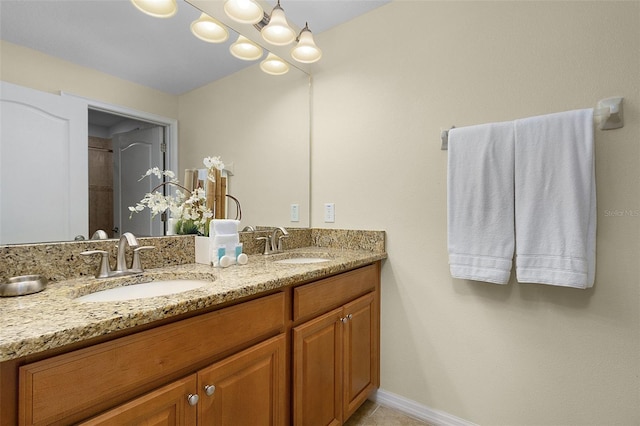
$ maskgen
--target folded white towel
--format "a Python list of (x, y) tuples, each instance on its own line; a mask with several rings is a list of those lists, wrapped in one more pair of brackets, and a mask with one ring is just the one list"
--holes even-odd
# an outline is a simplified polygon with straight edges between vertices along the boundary
[(584, 109), (523, 119), (515, 121), (515, 174), (516, 272), (518, 281), (582, 288), (592, 287), (594, 281), (595, 269), (596, 199), (593, 148), (593, 109)]
[(211, 262), (212, 262), (214, 266), (218, 266), (218, 249), (220, 246), (224, 246), (228, 255), (232, 257), (232, 258), (235, 263), (235, 248), (239, 241), (238, 227), (240, 222), (238, 220), (224, 219), (213, 219), (210, 223), (209, 234), (210, 244), (209, 249)]
[(514, 189), (513, 185), (514, 149), (514, 133), (513, 122), (503, 122), (459, 128), (449, 130), (448, 177), (448, 243), (450, 270), (452, 277), (505, 284), (509, 281), (514, 250)]
[(210, 223), (210, 234), (223, 234), (221, 235), (230, 234), (235, 234), (238, 232), (238, 228), (240, 221), (236, 220), (228, 219), (213, 219)]

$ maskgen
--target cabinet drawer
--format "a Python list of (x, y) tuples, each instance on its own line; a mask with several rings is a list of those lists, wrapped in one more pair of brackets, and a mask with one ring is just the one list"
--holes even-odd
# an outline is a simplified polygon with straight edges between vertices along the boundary
[(282, 330), (284, 326), (284, 293), (279, 293), (132, 335), (23, 366), (19, 373), (19, 417), (21, 425), (60, 423), (73, 422), (125, 401), (163, 380), (169, 375), (188, 370), (192, 366), (257, 339)]
[(378, 277), (378, 271), (376, 265), (374, 264), (368, 266), (309, 284), (304, 285), (294, 288), (293, 293), (293, 321), (317, 315), (339, 306), (365, 293), (372, 291), (376, 288)]

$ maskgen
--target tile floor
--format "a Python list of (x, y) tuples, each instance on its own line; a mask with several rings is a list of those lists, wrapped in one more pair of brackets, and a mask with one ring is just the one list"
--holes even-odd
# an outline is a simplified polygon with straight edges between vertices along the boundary
[(344, 426), (429, 426), (429, 423), (415, 419), (388, 407), (381, 406), (371, 401), (367, 400), (349, 419)]

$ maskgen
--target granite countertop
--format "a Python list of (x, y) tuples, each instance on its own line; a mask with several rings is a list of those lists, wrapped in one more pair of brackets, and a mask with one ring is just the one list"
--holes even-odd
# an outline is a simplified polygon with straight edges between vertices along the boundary
[[(95, 337), (214, 306), (253, 295), (349, 270), (386, 258), (386, 253), (361, 250), (347, 250), (327, 248), (310, 247), (291, 250), (284, 253), (265, 256), (252, 254), (247, 265), (236, 265), (222, 269), (200, 264), (187, 264), (146, 270), (143, 274), (116, 278), (100, 279), (83, 277), (52, 283), (42, 292), (20, 297), (0, 298), (0, 362), (60, 347)], [(77, 302), (74, 298), (100, 290), (130, 284), (175, 278), (204, 280), (212, 282), (198, 289), (170, 295), (116, 302)], [(274, 260), (299, 256), (330, 258), (328, 262), (299, 264), (278, 264)]]

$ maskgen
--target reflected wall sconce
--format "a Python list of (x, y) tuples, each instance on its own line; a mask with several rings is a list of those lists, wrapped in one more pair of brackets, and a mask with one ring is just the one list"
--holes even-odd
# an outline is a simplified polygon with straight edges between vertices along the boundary
[(253, 0), (226, 0), (224, 6), (224, 10), (228, 17), (239, 23), (252, 24), (256, 24), (264, 19), (264, 12), (262, 7)]
[(292, 49), (291, 54), (292, 58), (301, 63), (313, 63), (318, 61), (322, 57), (322, 52), (315, 43), (311, 32), (308, 27), (308, 22), (297, 38), (298, 42), (295, 48)]
[(265, 73), (272, 75), (281, 75), (286, 74), (289, 70), (289, 65), (280, 58), (273, 53), (269, 53), (266, 59), (261, 62), (260, 67)]
[(175, 15), (177, 11), (177, 5), (176, 0), (131, 0), (132, 4), (139, 10), (144, 13), (154, 17), (161, 18), (167, 18), (171, 17)]
[(272, 11), (266, 26), (262, 27), (261, 32), (263, 39), (271, 44), (278, 46), (282, 46), (287, 45), (294, 41), (296, 37), (295, 33), (288, 23), (283, 10), (280, 5), (280, 0), (278, 2)]
[(206, 42), (213, 43), (221, 43), (227, 40), (229, 36), (227, 28), (218, 21), (203, 12), (200, 17), (191, 23), (191, 31), (196, 37)]
[(250, 61), (259, 59), (263, 53), (263, 49), (255, 43), (250, 40), (243, 35), (239, 35), (238, 39), (229, 47), (230, 51), (233, 56), (240, 59)]

